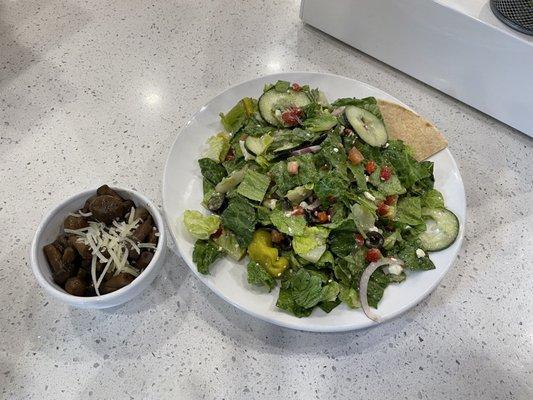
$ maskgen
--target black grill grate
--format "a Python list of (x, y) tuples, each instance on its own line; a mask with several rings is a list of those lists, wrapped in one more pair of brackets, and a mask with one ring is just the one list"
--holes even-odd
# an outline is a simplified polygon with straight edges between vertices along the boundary
[(491, 0), (490, 4), (492, 10), (498, 19), (508, 26), (525, 34), (533, 35), (533, 0)]

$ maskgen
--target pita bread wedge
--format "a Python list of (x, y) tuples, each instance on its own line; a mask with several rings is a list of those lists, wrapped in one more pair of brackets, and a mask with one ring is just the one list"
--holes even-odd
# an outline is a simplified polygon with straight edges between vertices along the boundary
[(411, 147), (414, 153), (414, 159), (421, 161), (447, 147), (447, 141), (443, 135), (438, 131), (434, 125), (413, 112), (403, 107), (398, 104), (383, 100), (378, 100), (378, 105), (383, 117), (389, 138), (397, 139), (401, 140)]

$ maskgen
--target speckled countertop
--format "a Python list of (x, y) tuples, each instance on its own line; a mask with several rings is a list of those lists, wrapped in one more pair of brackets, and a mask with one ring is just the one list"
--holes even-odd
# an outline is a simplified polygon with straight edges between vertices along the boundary
[[(254, 399), (263, 398), (304, 399), (365, 398), (390, 399), (533, 399), (533, 286), (531, 257), (533, 253), (533, 140), (476, 111), (301, 23), (296, 0), (252, 2), (228, 1), (114, 1), (0, 1), (0, 229), (0, 397), (7, 399)], [(143, 295), (120, 308), (104, 311), (75, 310), (47, 297), (37, 285), (28, 266), (27, 253), (32, 234), (46, 209), (81, 189), (106, 182), (137, 188), (160, 204), (160, 181), (167, 152), (177, 132), (195, 110), (229, 85), (267, 73), (294, 70), (328, 72), (354, 77), (391, 93), (436, 123), (445, 133), (462, 172), (468, 199), (468, 222), (464, 246), (454, 267), (431, 296), (399, 319), (370, 330), (339, 334), (310, 334), (278, 328), (245, 315), (211, 294), (176, 256), (169, 255), (164, 271)]]

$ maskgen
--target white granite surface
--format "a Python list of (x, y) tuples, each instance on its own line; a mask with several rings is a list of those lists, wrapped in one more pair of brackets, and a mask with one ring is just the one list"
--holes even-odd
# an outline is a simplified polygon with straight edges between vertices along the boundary
[[(0, 4), (0, 241), (0, 397), (4, 399), (345, 399), (533, 399), (533, 286), (531, 257), (533, 253), (533, 140), (303, 24), (298, 19), (298, 1), (144, 1), (2, 0)], [(282, 329), (249, 317), (219, 300), (197, 281), (178, 257), (170, 255), (163, 273), (143, 295), (123, 307), (105, 311), (77, 311), (47, 297), (37, 285), (28, 266), (27, 253), (32, 235), (45, 210), (76, 191), (106, 182), (139, 189), (159, 203), (162, 171), (167, 151), (179, 129), (202, 104), (232, 84), (267, 73), (299, 70), (329, 72), (353, 77), (386, 90), (435, 122), (444, 132), (461, 169), (468, 198), (468, 223), (465, 244), (453, 269), (429, 298), (399, 319), (370, 330), (340, 334), (312, 334)]]

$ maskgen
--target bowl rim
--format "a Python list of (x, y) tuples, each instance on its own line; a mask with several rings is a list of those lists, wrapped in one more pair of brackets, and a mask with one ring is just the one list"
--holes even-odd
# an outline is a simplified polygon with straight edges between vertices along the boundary
[[(67, 208), (69, 204), (81, 198), (87, 198), (96, 193), (97, 188), (86, 189), (71, 196), (63, 200), (58, 204), (47, 211), (38, 226), (31, 243), (30, 252), (30, 262), (33, 273), (41, 287), (49, 293), (60, 300), (70, 304), (98, 305), (122, 298), (129, 292), (134, 291), (136, 287), (140, 286), (145, 279), (149, 277), (158, 264), (157, 262), (163, 253), (166, 243), (166, 235), (165, 224), (161, 212), (149, 198), (137, 191), (130, 189), (114, 186), (109, 186), (114, 190), (121, 194), (126, 193), (132, 201), (139, 200), (147, 205), (158, 229), (160, 235), (154, 256), (149, 264), (135, 280), (126, 286), (111, 293), (98, 296), (92, 296), (88, 297), (72, 295), (60, 289), (53, 284), (49, 283), (42, 271), (43, 266), (40, 265), (38, 259), (38, 252), (43, 250), (38, 245), (39, 240), (48, 226), (51, 219), (59, 213)], [(45, 268), (51, 268), (47, 264)]]

